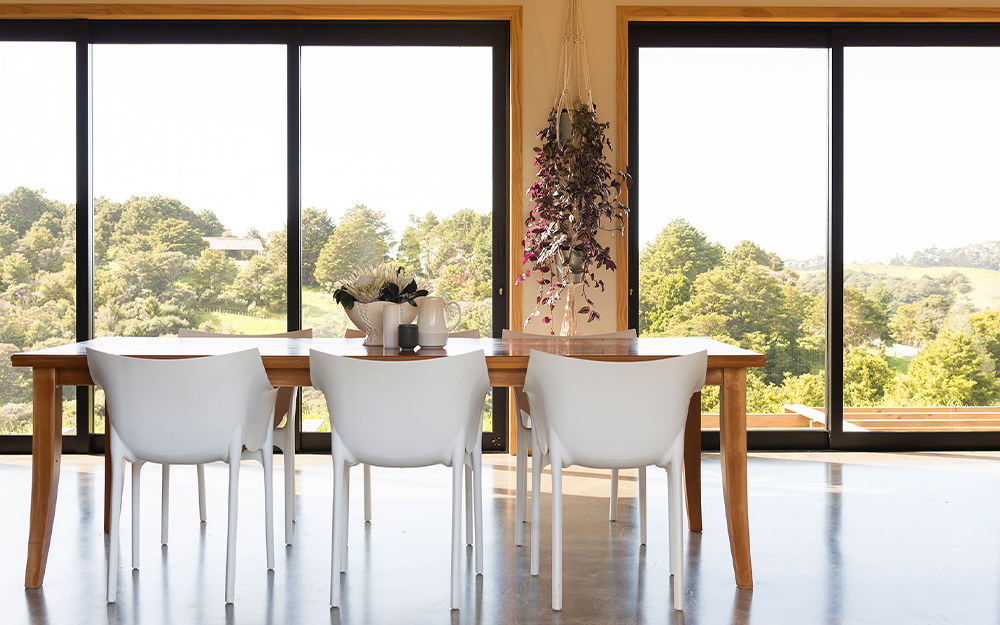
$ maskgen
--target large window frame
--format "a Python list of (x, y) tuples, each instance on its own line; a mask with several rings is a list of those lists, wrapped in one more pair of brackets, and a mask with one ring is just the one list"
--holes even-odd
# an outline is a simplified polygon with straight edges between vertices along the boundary
[[(638, 55), (639, 47), (826, 47), (830, 53), (830, 85), (829, 186), (827, 222), (826, 409), (828, 417), (828, 431), (748, 431), (748, 448), (757, 449), (914, 450), (1000, 450), (1000, 432), (856, 432), (844, 430), (843, 385), (843, 344), (844, 140), (844, 46), (1000, 46), (1000, 24), (908, 23), (842, 23), (833, 15), (828, 16), (829, 22), (813, 21), (805, 10), (786, 9), (783, 16), (757, 19), (719, 15), (689, 19), (650, 7), (620, 7), (618, 16), (619, 152), (619, 168), (628, 167), (635, 180), (627, 201), (632, 209), (627, 237), (618, 247), (619, 257), (628, 268), (628, 280), (618, 284), (619, 326), (638, 327), (639, 221), (641, 217), (641, 164), (639, 160)], [(719, 449), (719, 432), (702, 432), (703, 449)], [(997, 22), (997, 11), (987, 11), (977, 21)], [(850, 9), (859, 13), (845, 22), (864, 21), (864, 9)], [(620, 40), (624, 31), (627, 41)]]
[[(506, 327), (513, 311), (520, 309), (519, 290), (512, 291), (511, 234), (520, 223), (521, 150), (520, 143), (521, 70), (520, 59), (521, 7), (313, 6), (304, 15), (301, 8), (266, 5), (233, 5), (223, 14), (209, 5), (159, 5), (152, 15), (138, 5), (20, 5), (17, 17), (86, 18), (82, 19), (1, 19), (12, 15), (0, 6), (0, 41), (60, 41), (76, 43), (76, 183), (77, 341), (94, 338), (94, 287), (93, 110), (92, 45), (106, 43), (213, 44), (278, 44), (287, 47), (287, 220), (289, 232), (300, 232), (300, 236), (288, 238), (287, 329), (292, 332), (302, 327), (301, 250), (301, 49), (307, 45), (434, 46), (484, 46), (493, 49), (491, 117), (492, 121), (493, 325), (496, 336)], [(63, 437), (63, 453), (104, 453), (105, 435), (93, 433), (93, 387), (77, 387), (77, 435)], [(507, 392), (497, 392), (494, 401), (494, 431), (483, 433), (483, 451), (508, 450)], [(302, 433), (296, 423), (296, 448), (304, 452), (330, 452), (329, 434)], [(31, 436), (0, 436), (0, 453), (31, 453)]]

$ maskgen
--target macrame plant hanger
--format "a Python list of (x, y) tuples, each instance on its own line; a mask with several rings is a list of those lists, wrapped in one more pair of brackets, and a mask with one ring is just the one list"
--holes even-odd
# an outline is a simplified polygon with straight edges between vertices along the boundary
[[(582, 109), (594, 110), (584, 34), (580, 0), (567, 0), (566, 16), (557, 83), (557, 92), (554, 107), (558, 114), (557, 137), (561, 145), (573, 139), (573, 123), (578, 112)], [(565, 336), (575, 336), (579, 334), (577, 319), (577, 292), (582, 286), (583, 273), (573, 273), (574, 252), (571, 246), (568, 254), (564, 254), (557, 266), (561, 276), (568, 285), (565, 297), (565, 308), (559, 334)]]

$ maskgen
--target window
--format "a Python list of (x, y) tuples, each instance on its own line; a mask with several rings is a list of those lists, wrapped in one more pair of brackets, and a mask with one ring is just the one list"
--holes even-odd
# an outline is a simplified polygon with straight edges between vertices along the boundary
[[(101, 44), (94, 45), (95, 336), (175, 336), (181, 327), (238, 334), (284, 332), (287, 325), (285, 48), (277, 45)], [(103, 392), (95, 400), (95, 432), (103, 432)]]
[[(0, 99), (0, 142), (0, 336), (0, 435), (31, 435), (31, 370), (10, 367), (10, 357), (13, 353), (68, 343), (75, 340), (76, 291), (75, 250), (76, 224), (74, 138), (75, 51), (72, 42), (0, 41), (0, 84), (4, 84), (4, 97)], [(65, 434), (75, 434), (76, 408), (74, 389), (67, 386), (64, 390), (63, 427)]]
[[(670, 38), (670, 47), (638, 47), (638, 155), (641, 166), (630, 201), (636, 210), (632, 225), (638, 236), (638, 329), (641, 336), (708, 336), (766, 354), (767, 367), (748, 370), (748, 429), (825, 429), (825, 288), (828, 155), (829, 50), (825, 47), (775, 47), (767, 40), (693, 46), (683, 38)], [(704, 429), (718, 429), (719, 388), (707, 386), (702, 396)]]
[[(1000, 279), (1000, 245), (990, 233), (997, 229), (995, 171), (1000, 163), (1000, 126), (992, 112), (1000, 98), (1000, 28), (991, 26), (809, 25), (678, 25), (630, 24), (629, 163), (637, 182), (632, 191), (630, 319), (644, 333), (709, 335), (768, 355), (768, 366), (748, 377), (748, 427), (763, 429), (820, 429), (823, 439), (779, 432), (748, 438), (763, 447), (792, 445), (791, 441), (844, 448), (974, 448), (996, 444), (1000, 421), (1000, 305), (990, 285)], [(715, 393), (707, 391), (702, 402), (710, 412)]]
[[(0, 364), (0, 449), (25, 450), (25, 445), (2, 434), (30, 433), (30, 372), (9, 367), (9, 353), (95, 336), (171, 336), (184, 327), (232, 333), (272, 333), (315, 325), (319, 336), (342, 336), (345, 324), (328, 288), (314, 277), (320, 260), (339, 262), (366, 242), (351, 235), (346, 218), (358, 204), (384, 214), (388, 228), (383, 256), (402, 260), (436, 284), (437, 293), (463, 302), (464, 325), (490, 336), (506, 325), (506, 297), (510, 55), (508, 22), (420, 22), (22, 21), (0, 23), (0, 79), (25, 96), (3, 98), (0, 115), (21, 122), (0, 127), (0, 210), (0, 244), (5, 257), (0, 265), (1, 285), (0, 308), (5, 312), (0, 343), (7, 365)], [(89, 389), (84, 389), (79, 417), (67, 388), (66, 433), (84, 423), (68, 450), (99, 450), (104, 426), (103, 400), (98, 392), (92, 414)], [(506, 448), (506, 426), (484, 431), (484, 449)], [(328, 450), (329, 437), (306, 432), (300, 441), (304, 450)], [(78, 223), (75, 200), (93, 201), (94, 213)], [(506, 420), (506, 395), (496, 397), (493, 409)], [(25, 266), (22, 248), (42, 251)], [(306, 411), (325, 409), (311, 396), (306, 399)], [(341, 234), (325, 259), (321, 257), (336, 232)]]
[(994, 181), (1000, 164), (1000, 122), (994, 112), (1000, 97), (1000, 80), (993, 76), (1000, 65), (1000, 47), (878, 46), (844, 46), (844, 430), (883, 432), (899, 431), (970, 432), (1000, 429), (1000, 302), (994, 285), (1000, 285), (1000, 216), (996, 209), (1000, 194)]
[[(345, 329), (353, 326), (330, 295), (334, 283), (370, 263), (392, 261), (432, 287), (432, 294), (460, 302), (463, 313), (456, 330), (479, 330), (483, 337), (493, 336), (493, 180), (491, 176), (493, 83), (491, 72), (494, 51), (488, 46), (312, 46), (303, 47), (302, 58), (303, 180), (303, 324), (320, 336), (344, 336)], [(323, 432), (329, 428), (325, 400), (317, 390), (304, 390), (303, 429)], [(484, 431), (492, 431), (492, 413), (488, 404)]]

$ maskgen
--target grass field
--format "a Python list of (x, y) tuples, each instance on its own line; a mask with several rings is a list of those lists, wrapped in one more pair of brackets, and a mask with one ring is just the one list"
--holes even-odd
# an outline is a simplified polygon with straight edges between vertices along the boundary
[[(1000, 271), (982, 269), (951, 267), (929, 267), (925, 268), (915, 267), (890, 266), (878, 264), (851, 264), (845, 266), (845, 273), (853, 271), (919, 280), (924, 275), (936, 278), (956, 271), (963, 274), (969, 279), (972, 289), (969, 293), (959, 296), (957, 304), (970, 304), (979, 310), (1000, 310)], [(799, 271), (802, 276), (813, 274), (824, 274), (825, 270)]]

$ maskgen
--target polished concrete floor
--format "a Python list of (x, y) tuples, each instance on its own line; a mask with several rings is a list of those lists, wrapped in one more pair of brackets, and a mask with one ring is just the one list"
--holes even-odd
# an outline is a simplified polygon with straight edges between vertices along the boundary
[[(348, 571), (342, 578), (343, 608), (329, 609), (332, 473), (329, 456), (300, 456), (295, 545), (283, 547), (283, 514), (275, 516), (276, 570), (266, 572), (260, 466), (245, 462), (241, 473), (239, 534), (235, 605), (224, 605), (227, 472), (222, 464), (208, 467), (209, 520), (199, 524), (194, 467), (176, 467), (172, 472), (170, 547), (159, 546), (159, 468), (148, 464), (142, 475), (141, 567), (131, 570), (129, 487), (125, 488), (118, 603), (110, 606), (104, 600), (107, 540), (102, 530), (103, 461), (100, 457), (65, 456), (47, 575), (42, 590), (23, 589), (30, 486), (30, 457), (0, 456), (0, 623), (514, 623), (859, 624), (1000, 623), (1000, 455), (943, 453), (885, 454), (751, 454), (748, 467), (754, 591), (735, 588), (724, 520), (718, 454), (704, 454), (704, 533), (685, 533), (685, 612), (673, 612), (668, 564), (665, 473), (651, 472), (648, 546), (638, 546), (634, 472), (623, 475), (618, 523), (607, 522), (608, 473), (574, 468), (565, 472), (564, 611), (550, 610), (548, 478), (543, 477), (542, 575), (530, 577), (528, 548), (513, 547), (514, 470), (509, 456), (487, 456), (484, 466), (486, 548), (484, 576), (473, 575), (471, 549), (463, 560), (461, 611), (449, 611), (450, 472), (444, 468), (373, 471), (373, 522), (366, 526), (362, 515), (360, 470), (353, 471)], [(275, 502), (282, 501), (281, 462), (275, 457)]]

